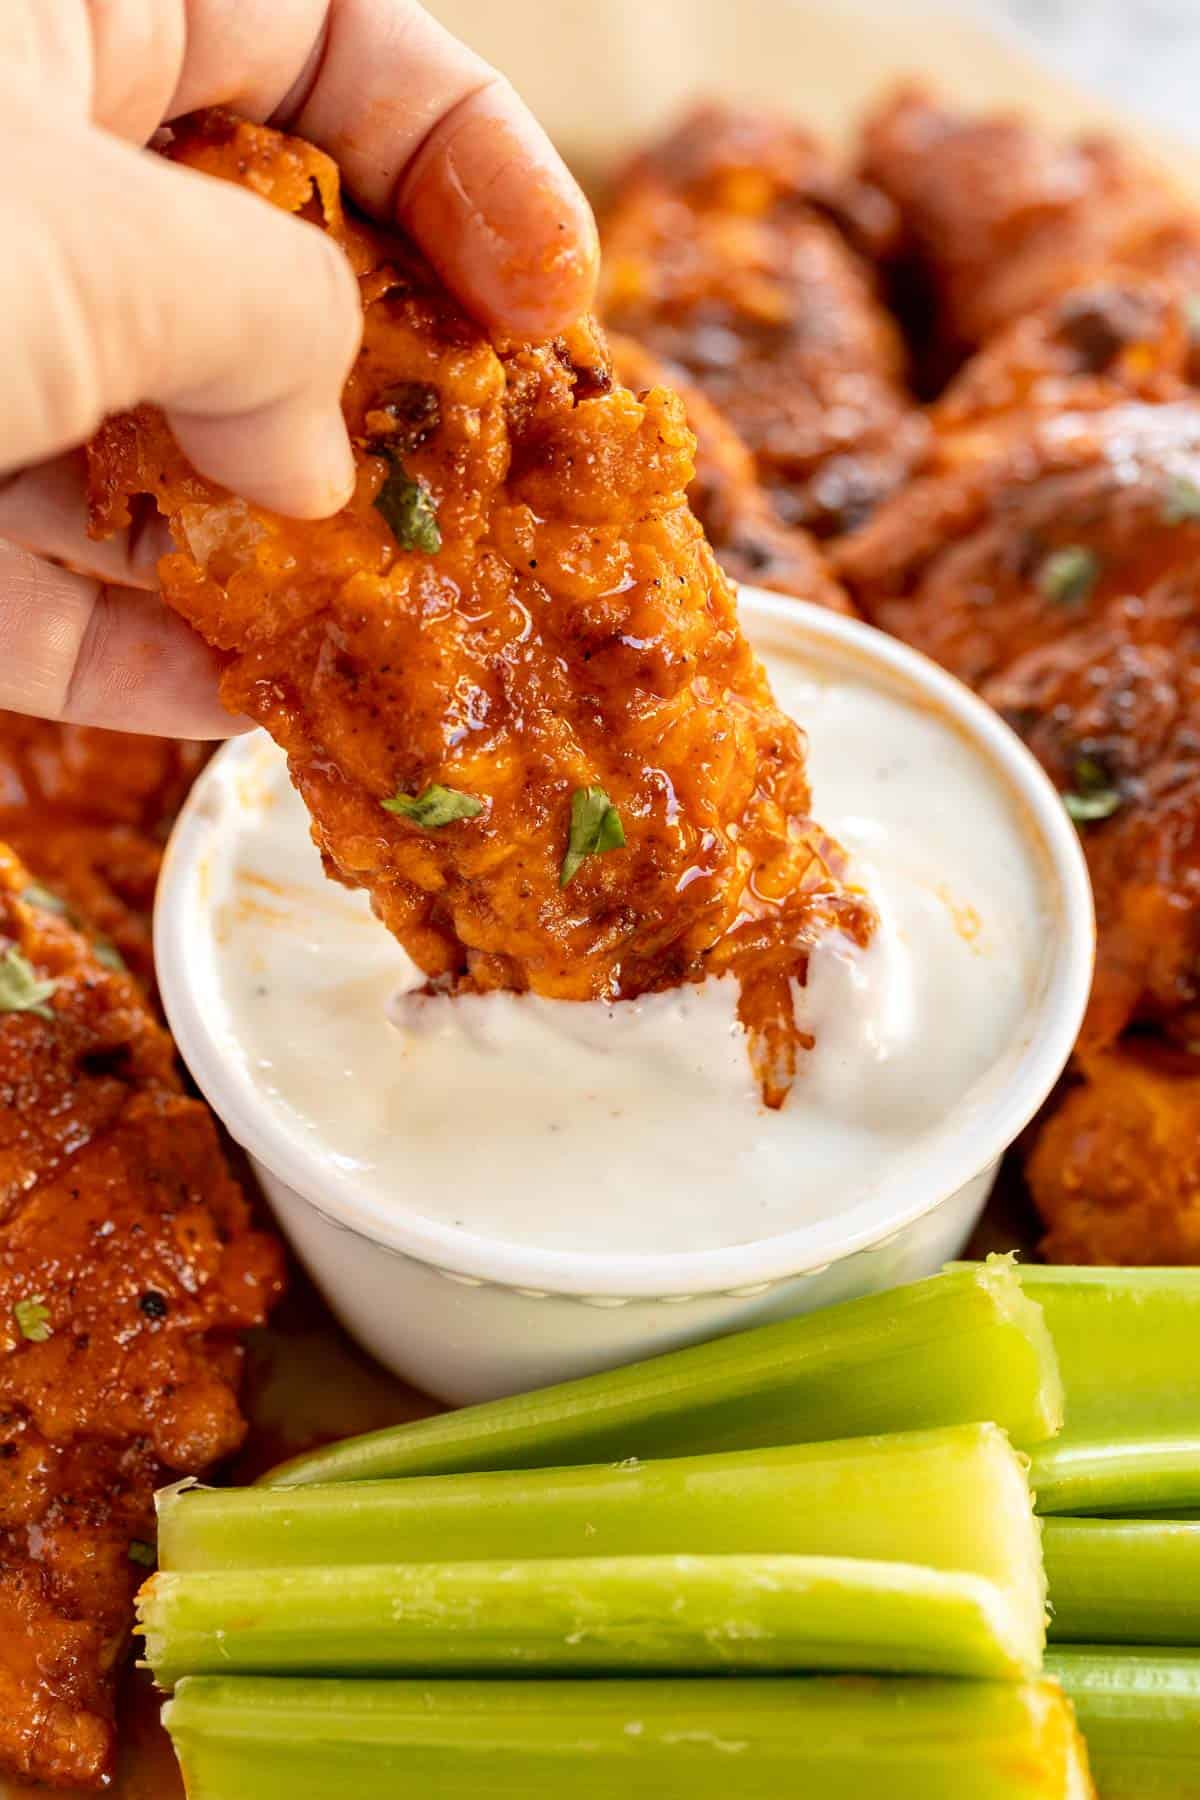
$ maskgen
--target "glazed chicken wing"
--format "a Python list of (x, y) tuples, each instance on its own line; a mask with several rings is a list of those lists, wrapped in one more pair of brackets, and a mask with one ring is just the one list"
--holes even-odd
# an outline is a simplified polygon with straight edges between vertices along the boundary
[(235, 1396), (240, 1330), (261, 1321), (281, 1278), (277, 1246), (249, 1229), (245, 1202), (226, 1169), (208, 1111), (179, 1090), (171, 1045), (129, 977), (98, 962), (88, 941), (43, 902), (26, 869), (0, 848), (0, 1456), (0, 1771), (62, 1785), (97, 1785), (111, 1772), (114, 1688), (132, 1618), (132, 1597), (153, 1557), (153, 1490), (173, 1474), (200, 1471), (237, 1447), (244, 1431)]
[(318, 193), (325, 226), (344, 244), (361, 279), (366, 338), (344, 400), (360, 474), (353, 501), (329, 522), (286, 522), (220, 491), (191, 471), (152, 410), (110, 421), (92, 449), (94, 525), (101, 533), (125, 522), (130, 496), (149, 492), (169, 519), (179, 549), (160, 569), (165, 597), (225, 655), (223, 695), (284, 745), (330, 873), (370, 891), (375, 909), (432, 981), (573, 999), (622, 998), (726, 970), (737, 974), (765, 1092), (779, 1104), (795, 1066), (792, 981), (802, 978), (813, 933), (835, 923), (862, 937), (871, 927), (870, 904), (843, 884), (843, 854), (810, 820), (803, 735), (778, 709), (738, 624), (733, 594), (685, 501), (694, 447), (678, 399), (658, 388), (639, 399), (612, 381), (604, 344), (587, 324), (555, 344), (497, 350), (452, 303), (408, 246), (345, 219), (333, 163), (309, 146), (220, 114), (181, 128), (171, 154), (242, 181), (296, 210)]
[(149, 920), (162, 849), (170, 823), (211, 747), (35, 719), (0, 711), (0, 839), (12, 846), (37, 879), (104, 945), (110, 946), (149, 988), (153, 982)]
[(601, 303), (604, 320), (689, 377), (732, 425), (754, 456), (758, 475), (782, 521), (826, 536), (850, 529), (903, 480), (923, 438), (923, 425), (904, 389), (905, 358), (898, 331), (878, 300), (867, 254), (887, 248), (893, 225), (891, 209), (876, 191), (839, 174), (811, 135), (785, 121), (709, 104), (632, 162), (618, 179), (601, 221), (604, 256)]
[(945, 369), (1006, 325), (1057, 295), (1104, 274), (1166, 277), (1192, 290), (1200, 283), (1200, 221), (1163, 176), (1134, 157), (1124, 145), (1100, 136), (1061, 142), (1018, 115), (968, 116), (943, 106), (917, 87), (895, 94), (868, 123), (864, 136), (863, 176), (890, 197), (900, 216), (910, 272), (933, 319), (933, 361)]

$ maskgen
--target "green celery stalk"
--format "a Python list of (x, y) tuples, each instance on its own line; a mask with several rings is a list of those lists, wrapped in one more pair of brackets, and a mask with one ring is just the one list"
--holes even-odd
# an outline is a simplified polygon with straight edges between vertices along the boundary
[(144, 1585), (137, 1604), (146, 1657), (159, 1685), (168, 1689), (185, 1676), (211, 1674), (383, 1675), (844, 1670), (1024, 1679), (1040, 1667), (1042, 1642), (999, 1585), (978, 1576), (899, 1563), (833, 1557), (670, 1555), (347, 1566), (155, 1575)]
[(1050, 1602), (1050, 1636), (1053, 1641), (1164, 1644), (1200, 1643), (1200, 1522), (1163, 1519), (1050, 1518), (1043, 1521), (1043, 1543)]
[(1200, 1649), (1069, 1646), (1048, 1653), (1046, 1670), (1059, 1680), (1073, 1703), (1087, 1746), (1101, 1800), (1200, 1800)]
[(1175, 1512), (1200, 1506), (1200, 1382), (1196, 1374), (1196, 1347), (1200, 1340), (1200, 1269), (1168, 1268), (1139, 1269), (1046, 1267), (1030, 1266), (1018, 1270), (1025, 1292), (1042, 1306), (1057, 1350), (1066, 1399), (1064, 1430), (1052, 1441), (1031, 1445), (1031, 1477), (1040, 1511), (1050, 1513)]
[(762, 1553), (865, 1557), (980, 1575), (1001, 1584), (1036, 1633), (1045, 1614), (1040, 1535), (1022, 1460), (996, 1426), (985, 1424), (817, 1444), (561, 1470), (505, 1471), (294, 1488), (225, 1490), (174, 1486), (158, 1494), (158, 1568), (176, 1572), (343, 1564), (630, 1554)]
[(284, 1464), (263, 1478), (270, 1486), (657, 1457), (855, 1436), (990, 1419), (1007, 1429), (1014, 1440), (1030, 1445), (1054, 1434), (1062, 1422), (1062, 1396), (1054, 1350), (1039, 1307), (1025, 1295), (1015, 1271), (1003, 1263), (952, 1270), (911, 1286), (864, 1298), (519, 1397), (496, 1401), (343, 1442)]
[(629, 1800), (777, 1800), (789, 1795), (848, 1800), (884, 1792), (890, 1800), (1087, 1800), (1093, 1792), (1069, 1705), (1055, 1682), (1020, 1685), (916, 1678), (902, 1681), (851, 1679), (415, 1682), (269, 1680), (244, 1678), (189, 1678), (163, 1712), (184, 1772), (189, 1800), (347, 1800), (356, 1795), (409, 1795), (455, 1800)]

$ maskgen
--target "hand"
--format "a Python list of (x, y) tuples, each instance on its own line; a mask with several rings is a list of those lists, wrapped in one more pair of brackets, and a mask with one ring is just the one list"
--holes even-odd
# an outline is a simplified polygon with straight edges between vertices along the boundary
[(410, 0), (0, 0), (0, 165), (3, 169), (0, 329), (6, 352), (5, 400), (0, 413), (0, 708), (173, 736), (224, 736), (239, 727), (219, 706), (210, 652), (157, 600), (154, 568), (163, 546), (156, 527), (98, 546), (85, 537), (81, 445), (107, 412), (149, 399), (162, 405), (183, 448), (202, 472), (266, 506), (300, 517), (327, 516), (348, 498), (354, 465), (338, 403), (362, 330), (355, 282), (341, 253), (318, 229), (265, 207), (244, 191), (166, 162), (140, 148), (161, 123), (206, 105), (224, 105), (316, 140), (339, 160), (350, 195), (364, 208), (409, 230), (465, 305), (496, 331), (534, 339), (555, 334), (588, 307), (594, 282), (597, 243), (588, 205), (542, 132), (506, 83)]

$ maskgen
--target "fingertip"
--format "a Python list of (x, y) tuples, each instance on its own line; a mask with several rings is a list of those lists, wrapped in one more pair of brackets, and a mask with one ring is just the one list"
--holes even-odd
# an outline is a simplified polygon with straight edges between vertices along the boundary
[(499, 335), (538, 342), (572, 325), (592, 304), (598, 268), (598, 236), (590, 205), (546, 135), (506, 83), (496, 79), (461, 102), (430, 135), (407, 172), (397, 197), (397, 212), (446, 281), (472, 313)]
[(338, 407), (313, 408), (300, 405), (276, 405), (248, 415), (212, 416), (173, 412), (167, 416), (183, 452), (199, 471), (243, 498), (284, 515), (302, 520), (331, 517), (349, 501), (355, 486), (355, 463), (345, 423)]

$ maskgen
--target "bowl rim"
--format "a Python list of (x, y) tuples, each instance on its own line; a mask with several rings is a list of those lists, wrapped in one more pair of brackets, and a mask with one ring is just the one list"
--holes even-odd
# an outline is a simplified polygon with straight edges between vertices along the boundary
[(229, 741), (198, 778), (175, 824), (164, 855), (154, 913), (154, 952), (163, 1006), (182, 1059), (218, 1117), (250, 1157), (330, 1221), (377, 1245), (462, 1279), (545, 1295), (603, 1300), (680, 1299), (753, 1290), (812, 1272), (885, 1242), (932, 1210), (994, 1163), (1028, 1124), (1057, 1081), (1073, 1049), (1091, 988), (1096, 936), (1091, 886), (1077, 830), (1045, 772), (1017, 736), (980, 698), (923, 654), (865, 623), (792, 598), (743, 587), (738, 598), (753, 641), (755, 620), (864, 665), (890, 689), (906, 688), (919, 704), (937, 711), (991, 764), (1027, 828), (1032, 860), (1039, 865), (1060, 943), (1042, 990), (1022, 1019), (1024, 1049), (1001, 1099), (986, 1110), (987, 1139), (980, 1145), (980, 1120), (969, 1118), (938, 1133), (919, 1173), (903, 1172), (890, 1205), (886, 1186), (874, 1199), (867, 1221), (839, 1233), (839, 1214), (774, 1236), (714, 1249), (650, 1254), (548, 1250), (482, 1237), (422, 1215), (393, 1198), (370, 1197), (330, 1158), (305, 1155), (226, 1051), (206, 1015), (189, 949), (191, 909), (208, 905), (200, 875), (204, 854), (220, 824), (219, 769), (257, 745), (258, 733)]

